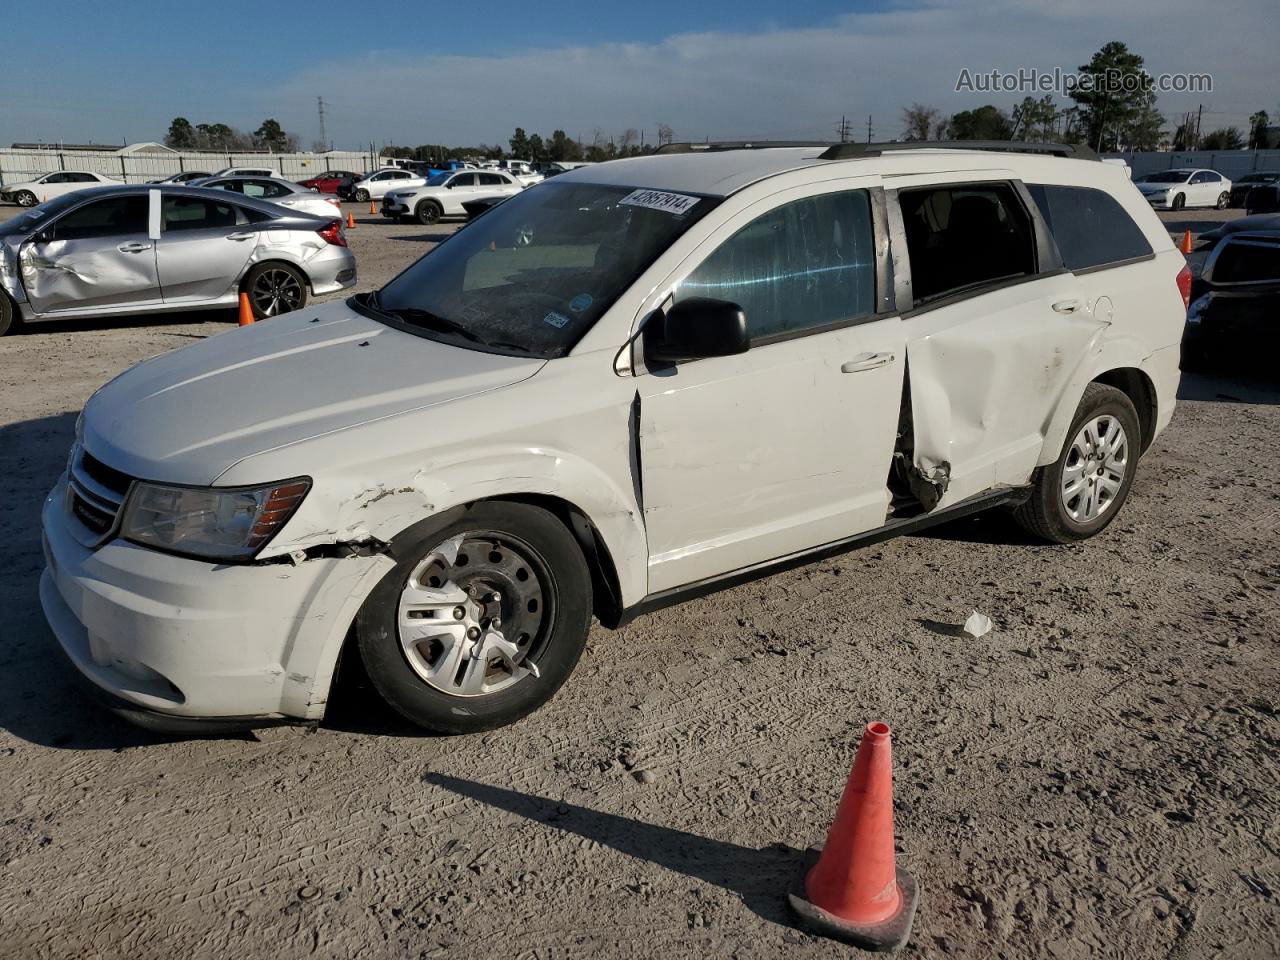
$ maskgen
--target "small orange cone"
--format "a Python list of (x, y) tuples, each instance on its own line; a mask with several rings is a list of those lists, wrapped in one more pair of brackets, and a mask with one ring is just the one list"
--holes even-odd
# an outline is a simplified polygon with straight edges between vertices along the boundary
[(346, 221), (346, 225), (347, 229), (354, 229), (357, 225), (355, 220), (353, 214), (349, 212)]
[(255, 320), (247, 293), (241, 292), (239, 296), (239, 310), (238, 323), (241, 327), (253, 324)]
[(46, 194), (42, 199), (41, 203), (48, 202), (48, 197)]
[(790, 904), (807, 926), (827, 936), (871, 950), (884, 951), (900, 949), (909, 938), (918, 900), (918, 890), (913, 877), (895, 865), (893, 822), (891, 732), (887, 723), (875, 722), (866, 726), (853, 768), (824, 847), (809, 850), (804, 872), (789, 893)]
[(375, 202), (371, 200), (370, 203), (369, 213), (376, 216), (377, 210)]
[(1193, 243), (1191, 230), (1187, 229), (1184, 234), (1180, 249), (1183, 254), (1189, 254), (1193, 252)]

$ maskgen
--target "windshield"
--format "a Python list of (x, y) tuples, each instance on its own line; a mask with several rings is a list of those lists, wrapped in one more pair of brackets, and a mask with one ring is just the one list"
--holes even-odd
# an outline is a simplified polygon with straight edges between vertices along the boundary
[(1186, 181), (1190, 175), (1187, 171), (1168, 171), (1164, 172), (1148, 174), (1138, 178), (1138, 182), (1153, 183), (1181, 183)]
[(426, 179), (426, 185), (431, 186), (442, 186), (452, 175), (452, 171), (434, 174)]
[(653, 260), (720, 201), (714, 198), (562, 181), (536, 186), (493, 207), (407, 269), (361, 305), (390, 316), (414, 331), (459, 343), (550, 359), (565, 355)]

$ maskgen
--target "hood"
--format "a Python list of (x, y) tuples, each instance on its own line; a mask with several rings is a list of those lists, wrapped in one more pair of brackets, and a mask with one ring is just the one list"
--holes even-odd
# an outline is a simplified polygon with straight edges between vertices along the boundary
[(1215, 229), (1201, 234), (1201, 239), (1216, 239), (1239, 232), (1275, 232), (1280, 231), (1280, 213), (1268, 213), (1236, 218), (1223, 224)]
[(1168, 192), (1169, 189), (1185, 185), (1185, 182), (1175, 183), (1161, 183), (1135, 182), (1135, 186), (1144, 194)]
[[(83, 444), (95, 457), (135, 478), (206, 486), (245, 457), (370, 421), (425, 408), (516, 383), (535, 374), (546, 361), (496, 355), (452, 346), (399, 331), (354, 312), (342, 302), (280, 316), (147, 360), (112, 380), (91, 397), (83, 413)], [(314, 465), (299, 463), (297, 474), (312, 473)]]

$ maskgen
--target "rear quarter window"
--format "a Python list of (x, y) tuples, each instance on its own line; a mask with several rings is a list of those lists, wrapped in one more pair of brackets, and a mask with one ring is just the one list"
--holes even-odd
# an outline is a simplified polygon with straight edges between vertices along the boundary
[(1065, 266), (1074, 271), (1096, 268), (1150, 256), (1154, 252), (1142, 231), (1118, 202), (1104, 190), (1082, 187), (1039, 184), (1027, 184), (1027, 188), (1055, 239)]

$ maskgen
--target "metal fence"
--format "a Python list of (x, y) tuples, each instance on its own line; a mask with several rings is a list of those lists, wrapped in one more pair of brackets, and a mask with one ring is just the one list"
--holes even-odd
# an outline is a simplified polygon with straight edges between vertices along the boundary
[(1192, 167), (1211, 169), (1230, 179), (1254, 172), (1280, 170), (1280, 150), (1234, 151), (1152, 152), (1110, 153), (1103, 155), (1108, 158), (1121, 158), (1128, 162), (1134, 177), (1169, 169)]
[(384, 164), (377, 155), (369, 152), (335, 151), (324, 153), (267, 154), (259, 153), (169, 152), (165, 153), (67, 150), (28, 151), (0, 148), (0, 185), (22, 182), (53, 172), (68, 170), (94, 172), (128, 183), (146, 182), (189, 170), (214, 172), (230, 166), (270, 167), (289, 180), (302, 180), (331, 169), (371, 172)]

